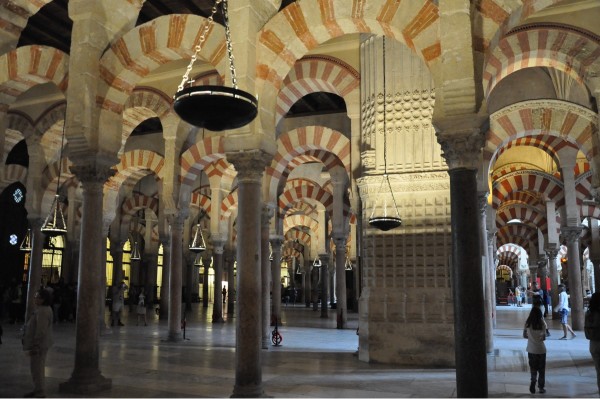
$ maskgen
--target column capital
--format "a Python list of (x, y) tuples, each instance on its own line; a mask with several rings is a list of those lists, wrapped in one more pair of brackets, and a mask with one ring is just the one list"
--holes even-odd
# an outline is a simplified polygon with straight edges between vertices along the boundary
[(442, 155), (445, 159), (450, 170), (459, 168), (478, 169), (480, 158), (479, 156), (485, 143), (485, 136), (489, 128), (489, 117), (485, 115), (470, 114), (451, 117), (436, 118), (433, 122), (436, 133), (437, 140), (443, 151)]
[(261, 225), (264, 226), (268, 226), (270, 223), (271, 218), (274, 216), (275, 212), (274, 206), (271, 204), (263, 204), (262, 208), (261, 209)]
[(108, 179), (116, 174), (116, 170), (111, 167), (92, 164), (78, 164), (70, 166), (70, 170), (83, 184), (90, 183), (101, 183), (102, 185), (108, 181)]
[(560, 233), (562, 237), (566, 240), (568, 244), (572, 244), (579, 240), (582, 230), (583, 230), (581, 226), (563, 226)]
[(234, 165), (237, 172), (237, 176), (238, 182), (255, 183), (260, 182), (264, 173), (266, 166), (269, 164), (273, 157), (272, 155), (260, 150), (249, 150), (251, 151), (232, 152), (226, 153), (226, 157), (229, 162)]
[(273, 251), (278, 250), (280, 250), (282, 245), (284, 241), (284, 237), (282, 236), (276, 235), (272, 235), (274, 236), (270, 236), (269, 240), (270, 240), (273, 250)]
[(188, 216), (187, 212), (183, 211), (178, 211), (180, 212), (172, 213), (167, 216), (168, 222), (172, 229), (174, 228), (178, 229), (182, 231), (184, 223)]
[(555, 260), (559, 252), (559, 248), (553, 247), (549, 247), (545, 249), (546, 256), (551, 260)]
[(489, 192), (487, 191), (478, 191), (477, 194), (478, 202), (480, 211), (482, 216), (486, 214), (488, 203), (488, 198)]
[(339, 247), (343, 247), (345, 248), (347, 241), (347, 239), (345, 235), (334, 235), (332, 238), (336, 247), (336, 249)]

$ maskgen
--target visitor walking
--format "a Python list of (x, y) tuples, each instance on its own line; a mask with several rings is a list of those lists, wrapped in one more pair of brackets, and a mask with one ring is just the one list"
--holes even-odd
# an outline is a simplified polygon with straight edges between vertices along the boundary
[(526, 350), (527, 351), (531, 377), (529, 390), (533, 395), (535, 392), (536, 381), (539, 393), (545, 393), (545, 377), (546, 355), (546, 349), (545, 345), (546, 333), (545, 333), (547, 326), (540, 309), (534, 306), (531, 311), (526, 321), (523, 332), (523, 337), (528, 340)]
[(563, 330), (563, 337), (559, 338), (562, 340), (567, 340), (567, 333), (570, 332), (575, 339), (576, 335), (571, 327), (568, 323), (568, 316), (570, 309), (568, 305), (568, 296), (566, 292), (566, 288), (563, 283), (558, 286), (560, 292), (559, 297), (559, 302), (557, 306), (557, 312), (560, 316)]

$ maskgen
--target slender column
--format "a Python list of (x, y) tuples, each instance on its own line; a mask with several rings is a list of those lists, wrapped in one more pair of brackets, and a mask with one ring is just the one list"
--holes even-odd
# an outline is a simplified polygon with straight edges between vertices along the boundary
[(336, 297), (337, 329), (345, 329), (347, 322), (347, 301), (345, 272), (346, 248), (346, 237), (344, 236), (335, 235), (333, 238), (334, 240), (336, 251), (335, 265), (336, 275)]
[(553, 319), (558, 317), (558, 315), (554, 310), (558, 304), (558, 299), (559, 295), (558, 288), (558, 275), (557, 262), (558, 248), (554, 247), (550, 247), (545, 250), (548, 262), (548, 267), (550, 276), (551, 284), (550, 288), (551, 292), (552, 317)]
[(213, 240), (214, 271), (215, 276), (214, 283), (214, 297), (212, 321), (214, 323), (220, 323), (224, 322), (223, 315), (222, 285), (224, 240)]
[(312, 278), (312, 267), (310, 261), (305, 261), (305, 265), (303, 267), (304, 272), (303, 276), (304, 280), (305, 304), (308, 309), (310, 307), (313, 295)]
[(209, 271), (211, 263), (212, 251), (206, 251), (202, 254), (203, 258), (204, 271), (203, 276), (203, 308), (208, 308), (209, 300)]
[[(273, 258), (271, 267), (272, 271), (272, 280), (273, 284), (272, 297), (272, 324), (277, 323), (277, 325), (281, 326), (281, 283), (281, 248), (284, 240), (283, 236), (272, 236), (270, 239)], [(293, 269), (290, 275), (292, 280), (295, 278)]]
[(111, 388), (112, 381), (102, 376), (99, 367), (99, 320), (98, 316), (100, 303), (100, 282), (102, 278), (102, 251), (105, 251), (105, 238), (102, 231), (103, 186), (107, 179), (115, 173), (113, 169), (86, 165), (71, 166), (71, 171), (76, 174), (82, 184), (83, 190), (83, 204), (81, 228), (81, 243), (78, 279), (76, 327), (75, 358), (74, 370), (69, 381), (59, 384), (59, 391), (80, 394), (87, 394)]
[(149, 252), (147, 258), (147, 278), (145, 282), (146, 307), (153, 308), (156, 293), (157, 277), (157, 268), (158, 252)]
[(451, 204), (452, 260), (451, 266), (453, 282), (455, 350), (457, 397), (488, 397), (486, 339), (484, 305), (480, 239), (476, 173), (480, 150), (483, 146), (484, 137), (479, 128), (470, 127), (463, 129), (454, 127), (450, 132), (438, 132), (438, 140), (449, 168)]
[(270, 329), (269, 329), (271, 317), (270, 318), (271, 300), (270, 296), (271, 290), (271, 263), (269, 257), (269, 223), (274, 213), (273, 207), (266, 204), (262, 206), (261, 213), (261, 281), (262, 303), (261, 311), (262, 315), (262, 349), (269, 349), (270, 335)]
[(111, 240), (111, 244), (110, 249), (111, 255), (113, 258), (113, 281), (112, 285), (115, 286), (120, 282), (123, 281), (123, 270), (122, 266), (123, 252), (123, 246), (126, 242), (122, 241)]
[[(496, 289), (495, 291), (496, 284), (495, 261), (495, 244), (496, 236), (495, 232), (487, 230), (487, 255), (488, 253), (487, 263), (488, 273), (487, 271), (488, 279), (488, 284), (490, 288), (490, 294), (491, 308), (492, 328), (496, 328)], [(523, 284), (523, 286), (527, 287), (526, 280)]]
[(328, 286), (329, 274), (328, 270), (329, 260), (329, 253), (318, 254), (322, 264), (320, 268), (321, 292), (321, 318), (328, 318)]
[(184, 222), (187, 216), (186, 212), (180, 211), (170, 217), (171, 253), (171, 257), (169, 273), (168, 320), (168, 341), (176, 342), (182, 340), (181, 326), (182, 312), (182, 260), (183, 230)]
[[(547, 293), (549, 288), (547, 284), (548, 270), (548, 260), (544, 254), (540, 254), (537, 262), (538, 266), (538, 274), (540, 278), (540, 283), (539, 287)], [(546, 317), (548, 313), (548, 308), (544, 298), (542, 298), (544, 303), (544, 317)]]
[(261, 183), (265, 168), (272, 157), (261, 151), (257, 150), (235, 153), (228, 153), (227, 158), (234, 166), (237, 171), (238, 187), (238, 216), (237, 257), (238, 267), (237, 274), (238, 284), (237, 288), (236, 325), (236, 345), (235, 384), (232, 396), (237, 397), (258, 397), (264, 395), (262, 380), (261, 355), (262, 318), (261, 301), (256, 299), (261, 297), (261, 247), (260, 243), (261, 233)]
[(182, 263), (185, 270), (185, 288), (186, 286), (185, 295), (185, 311), (192, 311), (192, 295), (193, 275), (193, 271), (195, 267), (193, 264), (195, 256), (194, 256), (193, 252), (190, 260), (190, 256), (182, 256)]
[(162, 284), (160, 293), (159, 306), (159, 319), (164, 320), (168, 319), (169, 311), (169, 281), (171, 258), (171, 249), (170, 242), (169, 238), (165, 237), (160, 240), (163, 246)]
[(37, 218), (33, 218), (29, 220), (31, 227), (32, 250), (30, 255), (29, 266), (28, 285), (26, 303), (25, 321), (28, 319), (35, 309), (34, 295), (41, 286), (42, 266), (44, 239), (44, 235), (40, 229), (44, 221), (43, 219)]
[(480, 236), (480, 248), (482, 256), (482, 270), (484, 297), (485, 321), (485, 328), (486, 352), (489, 353), (493, 352), (494, 347), (493, 330), (492, 293), (491, 295), (492, 288), (490, 284), (490, 278), (489, 274), (491, 273), (487, 259), (489, 255), (488, 253), (486, 220), (487, 214), (487, 202), (488, 192), (479, 192), (478, 197), (480, 216), (479, 232)]
[(228, 249), (228, 255), (227, 259), (228, 265), (228, 284), (227, 309), (227, 315), (233, 317), (235, 308), (234, 304), (235, 298), (235, 291), (236, 285), (234, 271), (235, 273), (234, 266), (234, 260), (231, 255), (231, 251), (232, 250)]
[(583, 293), (582, 289), (579, 247), (580, 249), (580, 236), (582, 229), (581, 227), (567, 226), (561, 227), (561, 235), (566, 239), (567, 243), (568, 256), (567, 267), (568, 267), (570, 303), (571, 308), (572, 324), (572, 329), (579, 331), (583, 330), (584, 323)]

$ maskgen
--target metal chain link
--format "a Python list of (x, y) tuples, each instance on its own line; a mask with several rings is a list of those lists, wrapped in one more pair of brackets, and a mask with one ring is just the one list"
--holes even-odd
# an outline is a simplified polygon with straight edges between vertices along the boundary
[(218, 5), (224, 0), (217, 0), (211, 10), (211, 14), (208, 18), (208, 22), (205, 26), (198, 43), (195, 47), (195, 51), (191, 59), (189, 64), (186, 69), (186, 71), (183, 76), (180, 84), (178, 87), (178, 92), (182, 90), (189, 79), (189, 75), (193, 67), (193, 65), (197, 59), (206, 38), (207, 33), (214, 23), (214, 15), (216, 14)]
[(227, 0), (222, 0), (222, 6), (224, 22), (226, 35), (226, 39), (230, 70), (232, 81), (232, 85), (234, 89), (238, 90), (237, 83), (236, 73), (234, 65), (234, 58), (232, 50), (231, 39), (229, 24), (227, 2)]

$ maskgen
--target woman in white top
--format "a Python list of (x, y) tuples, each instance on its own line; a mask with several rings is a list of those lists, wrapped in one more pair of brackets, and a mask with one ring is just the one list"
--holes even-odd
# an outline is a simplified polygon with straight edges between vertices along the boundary
[(546, 349), (545, 345), (546, 331), (547, 326), (542, 313), (538, 307), (533, 307), (525, 324), (523, 332), (523, 336), (528, 339), (526, 350), (527, 350), (531, 376), (530, 393), (535, 394), (536, 381), (539, 389), (538, 393), (546, 393), (544, 388), (545, 384)]

